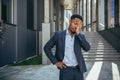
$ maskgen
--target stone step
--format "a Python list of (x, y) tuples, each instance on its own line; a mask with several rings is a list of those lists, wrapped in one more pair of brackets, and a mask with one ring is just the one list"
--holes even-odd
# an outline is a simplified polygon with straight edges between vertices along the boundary
[(94, 36), (96, 35), (91, 36), (87, 36), (85, 35), (86, 38), (90, 38), (99, 39), (103, 39), (103, 40), (105, 39), (101, 36), (98, 35)]
[(85, 53), (87, 52), (82, 52), (83, 55), (98, 55), (96, 54), (101, 55), (105, 55), (109, 54), (107, 55), (112, 54), (110, 55), (114, 54), (113, 55), (117, 54), (120, 55), (120, 53), (116, 52), (89, 52)]
[(95, 52), (97, 53), (83, 53), (83, 55), (120, 55), (120, 53), (99, 53)]
[(111, 47), (109, 48), (104, 48), (100, 47), (102, 48), (91, 48), (91, 50), (113, 50), (115, 49)]
[(103, 45), (107, 44), (111, 45), (107, 42), (105, 41), (98, 42), (101, 40), (88, 40), (86, 41), (96, 43), (96, 45), (100, 43), (105, 43)]
[(100, 48), (105, 49), (103, 48), (115, 49), (111, 46), (105, 45), (103, 46), (99, 45), (101, 46), (93, 44), (90, 43), (91, 47), (91, 48), (98, 49), (102, 49)]
[(117, 58), (118, 59), (114, 58), (84, 58), (85, 61), (91, 61), (89, 60), (96, 61), (120, 61), (120, 57), (119, 59)]
[(86, 36), (86, 40), (91, 41), (102, 42), (108, 42), (106, 40), (99, 38), (87, 38)]
[(111, 46), (107, 47), (106, 46), (104, 47), (99, 47), (99, 48), (91, 45), (91, 49), (115, 49)]
[[(105, 39), (98, 36), (94, 37), (84, 37), (88, 40), (92, 40), (92, 39), (96, 40), (100, 40), (107, 41)], [(97, 38), (98, 37), (100, 38)]]
[[(91, 39), (93, 40), (85, 39), (89, 42), (93, 42), (97, 44), (101, 43), (105, 43), (103, 45), (107, 44), (111, 45), (106, 41), (101, 40), (97, 40)], [(99, 43), (99, 41), (100, 41), (100, 42)]]
[(108, 53), (112, 53), (110, 52), (114, 53), (112, 52), (116, 53), (118, 51), (108, 51), (110, 50), (106, 51), (108, 50), (103, 51), (91, 50), (90, 49), (89, 53), (93, 53), (97, 52), (100, 53), (98, 52)]
[(102, 49), (104, 50), (100, 49), (101, 50), (98, 49), (94, 50), (96, 49), (92, 49), (88, 52), (118, 52), (115, 50), (108, 50), (106, 49), (107, 50)]
[(120, 58), (120, 55), (91, 55), (87, 56), (89, 55), (84, 55), (84, 58)]
[(119, 62), (120, 60), (120, 59), (85, 59), (85, 62), (91, 62), (104, 61), (115, 61)]
[(98, 43), (100, 41), (102, 43), (107, 44), (105, 43), (110, 44), (106, 41), (93, 39), (85, 39), (89, 42), (93, 42)]

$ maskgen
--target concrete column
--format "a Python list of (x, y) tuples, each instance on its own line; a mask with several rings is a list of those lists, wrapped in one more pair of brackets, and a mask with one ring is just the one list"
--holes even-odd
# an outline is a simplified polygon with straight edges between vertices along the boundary
[(89, 13), (88, 8), (88, 2), (90, 1), (86, 0), (86, 31), (88, 31), (88, 11)]
[(77, 5), (75, 3), (74, 8), (74, 14), (78, 13), (77, 12)]
[(1, 0), (0, 1), (0, 21), (1, 19)]
[(115, 12), (114, 10), (115, 14), (115, 27), (120, 27), (120, 0), (114, 0), (115, 4), (113, 5), (115, 6), (114, 8)]
[(55, 32), (54, 19), (54, 6), (53, 2), (54, 4), (53, 0), (50, 0), (50, 20), (51, 32), (50, 34), (52, 35), (53, 32)]
[[(82, 0), (82, 14), (83, 20), (84, 20), (84, 0)], [(84, 32), (84, 21), (83, 22), (82, 32), (83, 30)]]
[(76, 4), (77, 6), (77, 14), (80, 14), (80, 1), (78, 0)]
[(59, 17), (60, 13), (59, 10), (60, 12), (60, 0), (55, 0), (55, 4), (56, 14), (56, 26), (55, 24), (56, 28), (55, 26), (56, 30), (56, 31), (60, 29), (59, 23), (60, 25), (59, 19), (60, 21), (60, 15)]
[(61, 6), (61, 19), (60, 17), (61, 21), (61, 27), (60, 25), (62, 31), (64, 28), (63, 29), (64, 24), (63, 26), (64, 22), (64, 16), (63, 18), (64, 14), (64, 6)]
[(104, 3), (105, 7), (104, 11), (105, 10), (104, 16), (105, 14), (105, 29), (107, 29), (111, 27), (111, 0), (103, 0), (105, 1), (105, 5)]
[[(94, 13), (94, 0), (91, 0), (91, 31), (94, 31), (94, 27), (93, 23), (95, 14)], [(99, 0), (95, 0), (97, 1)]]
[(100, 10), (101, 12), (100, 7), (100, 2), (101, 4), (100, 0), (96, 0), (96, 22), (97, 20), (96, 25), (96, 30), (99, 31), (100, 29)]
[(80, 14), (82, 17), (82, 0), (80, 0)]
[(81, 0), (79, 0), (79, 15), (80, 13), (80, 4)]
[[(49, 0), (44, 0), (44, 23), (42, 23), (42, 48), (44, 47), (44, 46), (46, 43), (50, 38), (50, 29), (49, 16)], [(43, 49), (42, 50), (42, 64), (47, 64), (48, 62), (48, 58), (46, 56), (44, 51), (43, 50)]]

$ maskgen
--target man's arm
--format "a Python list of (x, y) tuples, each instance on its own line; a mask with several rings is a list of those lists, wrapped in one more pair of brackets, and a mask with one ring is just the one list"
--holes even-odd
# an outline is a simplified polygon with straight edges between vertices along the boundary
[(85, 36), (80, 33), (80, 29), (82, 28), (83, 22), (80, 22), (76, 28), (76, 34), (80, 42), (80, 44), (85, 51), (89, 51), (90, 49), (90, 45), (85, 38)]
[(46, 55), (50, 60), (53, 64), (57, 64), (55, 63), (58, 62), (58, 61), (53, 54), (51, 50), (54, 46), (56, 44), (57, 38), (57, 33), (55, 31), (55, 33), (49, 41), (45, 44), (44, 49)]
[(88, 51), (90, 50), (90, 45), (87, 41), (84, 35), (80, 34), (77, 35), (77, 36), (80, 41), (81, 47), (82, 45), (83, 50)]

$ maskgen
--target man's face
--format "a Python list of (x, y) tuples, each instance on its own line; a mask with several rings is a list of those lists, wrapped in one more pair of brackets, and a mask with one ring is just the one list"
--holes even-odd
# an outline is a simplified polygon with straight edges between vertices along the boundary
[(78, 28), (81, 29), (83, 21), (82, 23), (82, 20), (78, 19), (79, 18), (75, 18), (71, 20), (70, 19), (70, 24), (69, 29), (73, 34), (76, 33), (76, 29)]

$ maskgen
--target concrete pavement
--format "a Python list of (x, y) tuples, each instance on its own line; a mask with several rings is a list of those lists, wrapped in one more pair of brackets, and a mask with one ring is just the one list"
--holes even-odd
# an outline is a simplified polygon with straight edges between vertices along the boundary
[[(57, 66), (55, 66), (51, 64), (52, 65), (38, 65), (22, 66), (11, 66), (3, 68), (0, 69), (0, 80), (59, 80), (59, 70), (55, 67)], [(86, 62), (88, 70), (89, 71), (84, 74), (85, 78), (85, 80), (120, 80), (120, 62)]]

